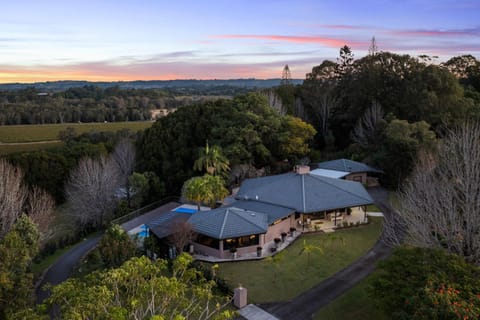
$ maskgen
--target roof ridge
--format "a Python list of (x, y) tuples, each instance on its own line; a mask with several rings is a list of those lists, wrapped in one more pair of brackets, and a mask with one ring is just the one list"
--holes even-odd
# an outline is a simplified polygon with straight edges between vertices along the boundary
[(227, 208), (225, 212), (225, 214), (222, 224), (219, 234), (220, 238), (222, 238), (228, 216), (229, 212), (229, 208)]
[[(234, 211), (233, 212), (234, 214), (243, 220), (247, 222), (252, 225), (263, 228), (263, 227), (255, 223), (250, 220), (247, 219), (241, 215)], [(238, 208), (232, 207), (234, 208), (229, 208), (232, 209), (236, 210), (240, 211), (240, 210), (244, 212), (251, 212), (255, 214), (261, 214), (265, 216), (266, 214), (267, 213), (253, 211), (251, 210), (246, 210), (239, 208)], [(268, 220), (267, 223), (268, 225)]]
[[(267, 202), (262, 200), (250, 199), (246, 200), (244, 199), (240, 199), (236, 201), (239, 202), (256, 202), (265, 204), (279, 207), (294, 210), (295, 212), (295, 209), (284, 205), (271, 203), (272, 202)], [(229, 206), (231, 207), (235, 207), (234, 204), (236, 203), (233, 203)], [(243, 208), (238, 208), (238, 207), (236, 208), (241, 209)]]
[(347, 166), (345, 162), (346, 159), (344, 158), (342, 158), (342, 162), (344, 169), (344, 171), (347, 171)]
[(251, 201), (265, 204), (279, 207), (283, 208), (290, 209), (293, 211), (296, 211), (296, 209), (294, 208), (279, 204), (262, 200), (250, 199), (240, 199), (237, 201)]
[(302, 200), (303, 212), (307, 211), (306, 210), (306, 204), (305, 187), (305, 183), (304, 179), (305, 175), (301, 175), (302, 191)]
[(337, 189), (352, 195), (356, 197), (367, 201), (371, 201), (373, 199), (367, 199), (357, 194), (353, 193), (325, 180), (327, 180), (325, 178), (329, 179), (333, 179), (336, 181), (341, 181), (349, 183), (356, 183), (361, 185), (359, 182), (343, 180), (339, 179), (330, 178), (312, 175), (309, 174), (309, 176), (333, 187)]

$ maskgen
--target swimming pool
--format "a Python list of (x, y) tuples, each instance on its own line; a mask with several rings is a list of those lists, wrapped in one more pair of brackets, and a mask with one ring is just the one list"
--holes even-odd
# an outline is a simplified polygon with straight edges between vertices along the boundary
[(178, 207), (173, 210), (174, 212), (183, 213), (187, 213), (192, 214), (198, 211), (195, 209), (184, 207)]
[(148, 227), (144, 224), (139, 227), (140, 231), (134, 234), (140, 238), (144, 238), (148, 237), (149, 233)]

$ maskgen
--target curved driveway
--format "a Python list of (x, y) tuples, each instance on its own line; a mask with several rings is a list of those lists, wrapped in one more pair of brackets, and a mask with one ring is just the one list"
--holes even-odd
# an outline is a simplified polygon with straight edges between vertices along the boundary
[(50, 295), (50, 290), (43, 290), (43, 286), (48, 283), (55, 285), (67, 280), (74, 268), (79, 262), (82, 256), (83, 256), (97, 244), (103, 234), (101, 234), (84, 241), (78, 244), (58, 258), (56, 262), (51, 266), (36, 289), (37, 303), (40, 303)]
[[(375, 270), (378, 260), (387, 258), (391, 252), (391, 248), (384, 244), (381, 237), (374, 246), (373, 248), (355, 262), (322, 282), (314, 287), (296, 297), (290, 301), (261, 305), (263, 309), (280, 319), (312, 319), (314, 314), (321, 308), (336, 299), (336, 298), (349, 290), (365, 277)], [(367, 189), (377, 205), (387, 217), (394, 213), (388, 202), (388, 192), (381, 187)]]

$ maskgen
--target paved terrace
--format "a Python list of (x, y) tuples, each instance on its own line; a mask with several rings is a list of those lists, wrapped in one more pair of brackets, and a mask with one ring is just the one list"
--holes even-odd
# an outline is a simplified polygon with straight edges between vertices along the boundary
[[(304, 228), (297, 226), (297, 231), (295, 231), (293, 236), (289, 233), (284, 242), (282, 242), (277, 245), (272, 241), (263, 246), (262, 254), (259, 258), (255, 252), (241, 255), (237, 254), (237, 258), (228, 258), (224, 259), (203, 254), (199, 251), (192, 256), (197, 260), (214, 263), (219, 262), (245, 261), (250, 260), (260, 260), (274, 255), (288, 247), (292, 243), (303, 233), (316, 232), (323, 232), (327, 233), (334, 232), (338, 226), (341, 226), (343, 221), (349, 224), (363, 223), (365, 222), (363, 210), (353, 210), (351, 215), (344, 215), (343, 219), (337, 221), (337, 226), (334, 225), (334, 221), (324, 219), (316, 220), (311, 220), (309, 224), (306, 224)], [(366, 215), (378, 216), (382, 216), (382, 213), (369, 213)], [(276, 251), (272, 252), (271, 248), (277, 247)]]
[[(237, 261), (256, 260), (260, 260), (270, 256), (272, 256), (281, 251), (287, 247), (298, 238), (301, 234), (301, 232), (295, 231), (293, 236), (289, 234), (286, 238), (284, 242), (280, 242), (277, 246), (273, 241), (268, 243), (263, 247), (262, 254), (259, 258), (256, 252), (241, 255), (237, 255), (235, 259), (233, 258), (223, 259), (216, 257), (197, 253), (192, 256), (197, 260), (208, 262), (226, 262)], [(276, 251), (272, 252), (270, 248), (273, 248), (276, 247)]]

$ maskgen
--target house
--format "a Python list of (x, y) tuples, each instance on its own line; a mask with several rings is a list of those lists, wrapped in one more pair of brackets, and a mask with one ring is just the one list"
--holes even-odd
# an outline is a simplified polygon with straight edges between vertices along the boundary
[(188, 221), (192, 226), (197, 235), (194, 245), (196, 252), (220, 258), (230, 258), (231, 255), (230, 250), (235, 247), (239, 255), (243, 255), (256, 252), (257, 247), (263, 247), (285, 232), (289, 232), (291, 227), (295, 225), (295, 209), (255, 201), (241, 200), (228, 206), (219, 208), (206, 212), (200, 212), (193, 215)]
[(235, 197), (236, 201), (226, 206), (214, 210), (194, 213), (188, 220), (194, 230), (198, 233), (198, 237), (194, 244), (196, 252), (220, 258), (229, 258), (229, 250), (234, 247), (240, 255), (252, 253), (256, 251), (258, 247), (272, 246), (272, 241), (293, 228), (299, 228), (303, 231), (314, 221), (322, 222), (327, 221), (335, 225), (354, 210), (362, 213), (366, 219), (366, 206), (374, 202), (361, 183), (311, 174), (307, 166), (296, 167), (296, 172), (245, 180)]
[(369, 186), (378, 185), (377, 175), (384, 173), (382, 171), (363, 163), (347, 159), (335, 159), (337, 160), (325, 161), (312, 166), (317, 167), (310, 173), (317, 175), (334, 178), (356, 181)]

